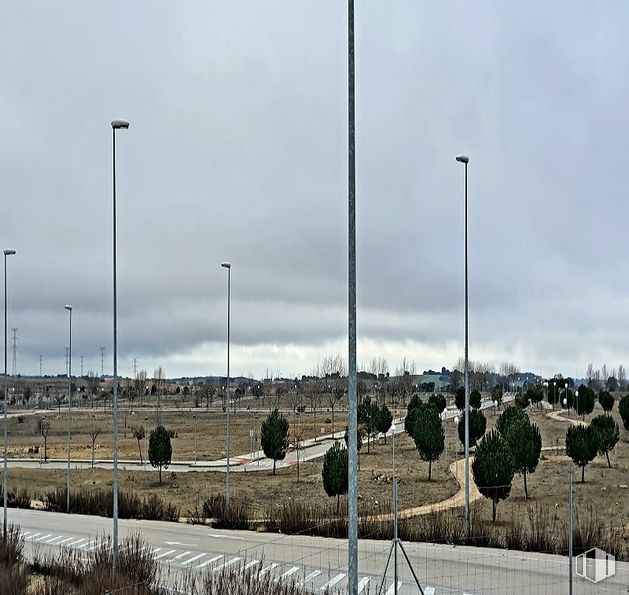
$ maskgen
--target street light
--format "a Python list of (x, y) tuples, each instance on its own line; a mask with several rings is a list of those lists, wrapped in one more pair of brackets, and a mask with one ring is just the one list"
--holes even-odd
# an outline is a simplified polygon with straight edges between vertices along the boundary
[(122, 120), (113, 120), (111, 124), (112, 128), (112, 177), (113, 199), (113, 567), (116, 568), (118, 560), (118, 389), (117, 366), (117, 241), (116, 218), (116, 130), (125, 130), (129, 128), (129, 122)]
[(72, 350), (72, 313), (73, 309), (71, 305), (65, 305), (65, 310), (69, 311), (69, 340), (68, 363), (68, 420), (67, 424), (68, 446), (67, 477), (66, 512), (70, 514), (70, 500), (71, 478), (71, 398), (72, 394), (71, 389), (71, 372)]
[(470, 526), (469, 515), (470, 502), (469, 469), (469, 362), (468, 358), (469, 330), (468, 301), (468, 169), (469, 157), (465, 155), (457, 155), (456, 161), (464, 164), (464, 221), (465, 283), (465, 355), (464, 374), (465, 396), (465, 441), (464, 445), (465, 449), (465, 536), (469, 537)]
[(226, 382), (227, 390), (226, 396), (227, 404), (227, 427), (226, 450), (227, 461), (226, 472), (226, 503), (229, 504), (230, 492), (230, 413), (229, 390), (230, 364), (230, 336), (231, 282), (231, 263), (227, 262), (223, 262), (220, 266), (227, 269), (227, 282), (228, 286), (227, 301), (227, 378)]
[(8, 399), (7, 372), (7, 256), (16, 254), (16, 250), (6, 249), (3, 251), (4, 257), (4, 355), (4, 385), (3, 418), (4, 449), (3, 466), (3, 531), (5, 542), (7, 537), (7, 517), (8, 495), (8, 475), (7, 456), (8, 436), (7, 403)]

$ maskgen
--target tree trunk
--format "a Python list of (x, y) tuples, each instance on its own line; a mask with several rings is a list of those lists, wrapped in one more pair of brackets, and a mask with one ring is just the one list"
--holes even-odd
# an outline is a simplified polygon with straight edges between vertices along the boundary
[(432, 460), (430, 460), (429, 463), (429, 468), (428, 479), (430, 482), (431, 478), (431, 472)]
[(582, 465), (582, 476), (581, 483), (584, 483), (584, 475), (585, 465)]
[(138, 444), (139, 452), (141, 463), (142, 464), (143, 464), (143, 460), (141, 450), (140, 440), (138, 438)]
[(159, 468), (159, 482), (161, 485), (162, 481), (162, 467), (160, 463)]
[(341, 495), (337, 494), (337, 508), (336, 512), (338, 518), (339, 515), (340, 509), (340, 496)]
[(609, 456), (609, 452), (606, 450), (605, 452), (608, 464), (609, 469), (610, 468), (612, 467), (610, 461)]
[(44, 451), (45, 449), (44, 456), (44, 460), (46, 463), (47, 459), (47, 437), (44, 437)]
[(496, 500), (493, 500), (492, 498), (492, 522), (495, 523), (496, 517)]
[(298, 484), (300, 481), (300, 471), (299, 452), (299, 446), (296, 450), (297, 460), (297, 478)]
[(95, 444), (95, 440), (93, 440), (92, 447), (92, 454), (91, 467), (93, 470), (94, 466), (94, 458)]
[(524, 479), (524, 483), (525, 499), (528, 499), (527, 479), (527, 477), (526, 471), (525, 469), (523, 473)]
[(273, 473), (272, 473), (275, 477), (276, 473), (276, 461), (274, 458), (273, 463)]
[(368, 433), (367, 435), (368, 441), (367, 443), (368, 447), (368, 455), (370, 452), (370, 434)]

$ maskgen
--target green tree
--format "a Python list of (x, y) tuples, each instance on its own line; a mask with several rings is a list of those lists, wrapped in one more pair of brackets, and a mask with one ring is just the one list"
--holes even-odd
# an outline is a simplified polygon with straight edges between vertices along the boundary
[(465, 390), (464, 386), (461, 386), (456, 389), (455, 396), (455, 405), (458, 410), (463, 411), (465, 407)]
[(431, 480), (431, 472), (432, 462), (437, 460), (444, 450), (445, 438), (443, 427), (437, 411), (434, 407), (424, 407), (418, 410), (419, 412), (415, 419), (413, 429), (413, 438), (421, 459), (429, 463), (429, 468), (428, 479)]
[(608, 467), (611, 468), (611, 463), (609, 457), (609, 452), (614, 449), (615, 446), (619, 439), (619, 429), (618, 425), (610, 415), (600, 415), (592, 418), (591, 427), (597, 432), (599, 445), (598, 452), (600, 455), (605, 454), (608, 463)]
[(141, 464), (143, 464), (143, 460), (141, 448), (141, 442), (145, 437), (145, 430), (144, 426), (140, 425), (132, 425), (131, 429), (133, 437), (137, 440)]
[(573, 461), (577, 465), (581, 467), (582, 471), (582, 484), (584, 481), (584, 474), (585, 466), (595, 458), (599, 448), (598, 436), (595, 429), (591, 426), (577, 425), (568, 428), (566, 435), (566, 453)]
[(276, 462), (285, 458), (289, 443), (289, 421), (275, 409), (263, 423), (262, 421), (260, 439), (262, 448), (266, 457), (273, 460), (273, 475), (276, 475)]
[[(476, 446), (478, 440), (485, 434), (486, 428), (486, 418), (480, 409), (472, 409), (469, 413), (469, 447)], [(460, 420), (458, 426), (458, 434), (461, 442), (465, 447), (465, 416), (463, 415)]]
[(614, 399), (610, 392), (606, 391), (601, 391), (598, 396), (599, 403), (605, 412), (608, 414), (613, 410), (614, 403)]
[(384, 434), (384, 441), (386, 445), (387, 438), (386, 434), (392, 426), (393, 418), (392, 414), (388, 407), (383, 403), (379, 410), (376, 422), (376, 428), (377, 432)]
[(434, 394), (429, 397), (428, 402), (429, 404), (433, 405), (439, 414), (443, 412), (446, 408), (447, 404), (446, 399), (443, 394), (439, 393), (440, 394)]
[(492, 500), (492, 519), (495, 523), (497, 503), (509, 496), (515, 469), (515, 465), (511, 451), (506, 441), (496, 430), (492, 430), (478, 445), (472, 465), (472, 469), (474, 480), (481, 494), (485, 497)]
[(162, 483), (162, 469), (167, 469), (170, 464), (172, 457), (172, 448), (170, 432), (160, 425), (151, 431), (149, 439), (149, 460), (152, 466), (159, 468), (159, 482)]
[(363, 426), (367, 435), (367, 452), (370, 453), (370, 440), (377, 432), (377, 425), (379, 413), (380, 411), (376, 402), (371, 400), (370, 396), (366, 396), (358, 406), (357, 416), (358, 418), (358, 423)]
[(503, 436), (511, 424), (517, 421), (528, 421), (528, 416), (522, 409), (516, 406), (509, 406), (501, 413), (496, 422), (496, 428)]
[(626, 395), (620, 400), (618, 408), (619, 413), (623, 422), (623, 427), (624, 425), (625, 430), (629, 431), (629, 395)]
[(524, 482), (525, 498), (528, 499), (527, 475), (534, 472), (538, 464), (541, 452), (542, 442), (540, 431), (537, 425), (531, 423), (528, 417), (524, 419), (520, 418), (516, 419), (507, 425), (505, 433), (503, 435), (511, 451), (513, 458), (515, 471), (523, 475)]
[(337, 440), (334, 445), (325, 453), (322, 470), (322, 477), (324, 490), (329, 497), (337, 496), (337, 515), (338, 517), (340, 506), (340, 495), (346, 494), (348, 490), (348, 456), (346, 448), (343, 448)]
[(482, 400), (481, 395), (481, 393), (477, 390), (475, 389), (471, 391), (470, 396), (470, 407), (474, 408), (475, 409), (480, 409)]
[(530, 402), (539, 406), (539, 404), (543, 399), (543, 392), (542, 387), (538, 385), (534, 385), (527, 390), (526, 395)]
[(515, 405), (523, 410), (527, 408), (529, 406), (530, 402), (528, 397), (525, 393), (521, 392), (518, 392), (515, 397)]
[(491, 396), (492, 402), (495, 401), (499, 407), (502, 403), (503, 395), (503, 390), (501, 385), (497, 384), (491, 389)]
[(421, 405), (421, 407), (415, 407), (409, 410), (405, 418), (404, 423), (404, 428), (406, 433), (412, 438), (413, 436), (413, 430), (415, 422), (420, 411), (425, 405)]
[(593, 390), (583, 385), (581, 385), (575, 393), (573, 405), (577, 414), (582, 416), (583, 419), (594, 410), (595, 398)]

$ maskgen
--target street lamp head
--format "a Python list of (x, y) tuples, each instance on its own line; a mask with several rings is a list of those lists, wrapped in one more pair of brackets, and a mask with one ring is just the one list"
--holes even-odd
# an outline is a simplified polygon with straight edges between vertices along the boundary
[(5, 249), (3, 253), (4, 253), (5, 256), (11, 255), (15, 255), (16, 253), (16, 251), (11, 249)]
[(129, 127), (129, 122), (122, 120), (112, 120), (111, 125), (114, 130), (117, 129), (128, 129)]
[(222, 262), (221, 265), (221, 267), (229, 269), (231, 268), (231, 263), (227, 262)]
[(470, 163), (469, 162), (469, 157), (465, 155), (460, 155), (456, 156), (456, 161), (466, 164)]
[(65, 305), (65, 309), (69, 311), (73, 311), (71, 310), (73, 309), (71, 305)]

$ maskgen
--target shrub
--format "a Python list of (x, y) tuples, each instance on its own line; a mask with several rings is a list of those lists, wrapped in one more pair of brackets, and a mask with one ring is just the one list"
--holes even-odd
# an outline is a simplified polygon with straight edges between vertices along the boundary
[(339, 442), (335, 442), (335, 444), (325, 453), (322, 470), (323, 487), (327, 495), (331, 497), (337, 496), (337, 515), (339, 514), (340, 500), (340, 495), (346, 494), (348, 490), (348, 458), (347, 449), (342, 447)]
[(167, 469), (172, 459), (172, 451), (171, 436), (172, 432), (168, 432), (164, 427), (160, 425), (151, 432), (149, 439), (149, 450), (148, 455), (151, 466), (159, 468), (159, 481), (161, 484), (162, 478), (162, 468)]
[(273, 460), (273, 475), (276, 475), (276, 462), (285, 458), (289, 443), (288, 437), (289, 427), (288, 420), (275, 409), (266, 420), (262, 422), (261, 429), (260, 440), (265, 456)]
[(224, 494), (216, 494), (209, 497), (202, 505), (202, 512), (205, 517), (213, 519), (212, 526), (217, 528), (232, 529), (248, 529), (251, 515), (251, 507), (248, 500), (231, 498), (228, 505)]

